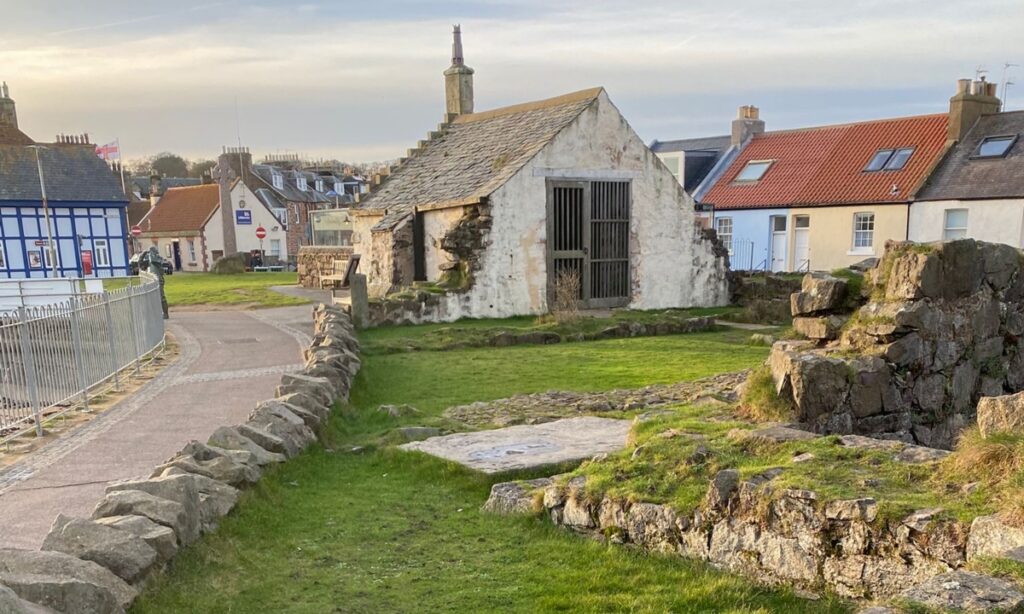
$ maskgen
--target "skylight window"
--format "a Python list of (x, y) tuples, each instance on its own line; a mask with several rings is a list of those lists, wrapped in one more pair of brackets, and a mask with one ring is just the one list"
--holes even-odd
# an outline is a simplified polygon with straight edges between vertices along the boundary
[(975, 156), (981, 158), (1002, 157), (1006, 155), (1017, 139), (1017, 135), (1010, 135), (1006, 136), (1000, 136), (986, 137), (979, 146)]
[(914, 152), (914, 148), (900, 148), (898, 149), (882, 149), (877, 151), (872, 157), (864, 169), (865, 172), (873, 172), (885, 170), (890, 171), (900, 170), (904, 168)]
[(748, 162), (738, 174), (734, 181), (739, 182), (752, 182), (760, 180), (767, 171), (773, 162), (772, 160), (753, 160)]

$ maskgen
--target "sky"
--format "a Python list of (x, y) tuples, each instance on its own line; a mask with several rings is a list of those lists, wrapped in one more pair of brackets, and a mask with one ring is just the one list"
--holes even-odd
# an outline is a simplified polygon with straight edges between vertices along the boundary
[[(1002, 82), (1005, 62), (1024, 64), (1020, 34), (1024, 21), (1022, 0), (680, 0), (658, 1), (554, 0), (464, 1), (376, 0), (372, 2), (253, 0), (0, 0), (0, 78), (9, 84), (23, 130), (38, 141), (52, 140), (57, 133), (89, 133), (96, 143), (119, 139), (126, 160), (168, 150), (193, 159), (215, 157), (224, 145), (244, 144), (257, 156), (279, 152), (360, 162), (400, 157), (440, 121), (444, 112), (442, 71), (450, 64), (451, 24), (462, 24), (466, 63), (475, 69), (476, 109), (483, 110), (601, 85), (644, 141), (726, 134), (740, 104), (756, 104), (769, 130), (946, 111), (957, 80), (987, 68), (989, 81)], [(1008, 108), (1024, 109), (1024, 68), (1009, 68)]]

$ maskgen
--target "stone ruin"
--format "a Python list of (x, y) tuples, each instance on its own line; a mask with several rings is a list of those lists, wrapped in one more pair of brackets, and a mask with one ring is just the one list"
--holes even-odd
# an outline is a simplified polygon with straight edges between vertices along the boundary
[(945, 243), (927, 244), (889, 242), (879, 263), (865, 275), (861, 293), (867, 302), (851, 315), (841, 313), (849, 287), (848, 281), (824, 274), (807, 274), (800, 291), (791, 297), (794, 328), (809, 340), (776, 342), (768, 363), (779, 395), (792, 402), (796, 420), (820, 433), (857, 434), (950, 449), (961, 430), (976, 423), (978, 400), (1024, 390), (1024, 253), (1010, 246), (964, 239)]

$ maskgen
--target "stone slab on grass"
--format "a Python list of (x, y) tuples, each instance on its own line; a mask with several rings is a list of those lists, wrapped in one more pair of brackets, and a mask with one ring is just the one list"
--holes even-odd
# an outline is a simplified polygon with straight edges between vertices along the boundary
[(598, 454), (614, 452), (624, 448), (631, 425), (631, 421), (592, 417), (578, 417), (535, 425), (520, 425), (493, 430), (453, 434), (405, 444), (400, 448), (420, 451), (455, 462), (485, 473), (494, 473), (540, 467), (559, 463), (586, 459)]
[(980, 574), (962, 571), (957, 571), (936, 576), (917, 586), (904, 592), (901, 596), (911, 603), (944, 610), (984, 612), (994, 611), (1007, 612), (1015, 611), (1024, 604), (1024, 596), (1012, 583)]

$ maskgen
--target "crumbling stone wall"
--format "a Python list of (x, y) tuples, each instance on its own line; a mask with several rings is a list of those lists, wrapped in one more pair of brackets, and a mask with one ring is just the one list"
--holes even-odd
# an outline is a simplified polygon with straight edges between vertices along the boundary
[(334, 261), (339, 260), (349, 261), (354, 249), (349, 246), (301, 246), (297, 256), (297, 268), (299, 283), (302, 287), (319, 289), (321, 273), (333, 274)]
[(1024, 272), (1024, 255), (1012, 246), (964, 240), (936, 244), (888, 243), (882, 261), (866, 276), (865, 291), (870, 297), (831, 342), (825, 334), (815, 343), (777, 343), (769, 360), (778, 393), (793, 401), (797, 419), (820, 432), (866, 434), (949, 449), (960, 431), (974, 422), (979, 398), (1024, 390)]
[(487, 244), (486, 239), (492, 224), (489, 208), (478, 206), (466, 207), (462, 215), (440, 241), (440, 248), (451, 257), (448, 261), (440, 265), (444, 277), (458, 289), (472, 287), (474, 273), (480, 268), (480, 256)]

